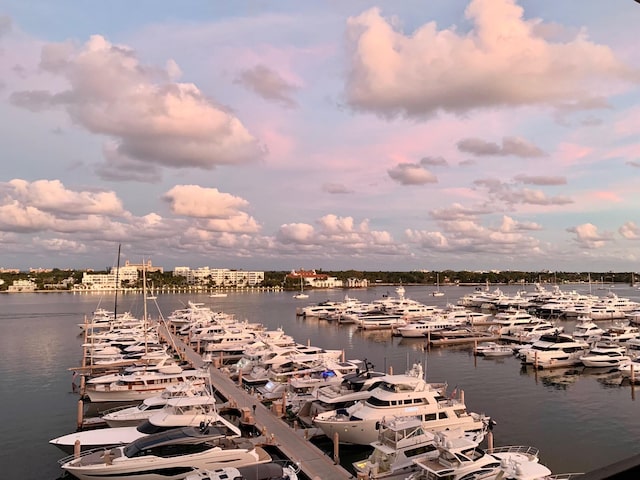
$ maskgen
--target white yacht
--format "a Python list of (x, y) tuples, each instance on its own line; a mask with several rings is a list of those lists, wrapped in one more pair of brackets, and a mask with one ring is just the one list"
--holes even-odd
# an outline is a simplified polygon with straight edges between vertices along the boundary
[(87, 383), (85, 392), (92, 402), (107, 402), (118, 401), (122, 402), (133, 401), (140, 401), (158, 394), (165, 390), (167, 386), (189, 382), (204, 383), (209, 376), (207, 370), (199, 369), (183, 370), (176, 366), (174, 371), (146, 371), (138, 372), (128, 375), (122, 375), (116, 380), (110, 383), (97, 383), (93, 384)]
[(468, 413), (462, 400), (455, 398), (447, 398), (444, 391), (445, 387), (427, 383), (421, 376), (397, 375), (388, 375), (377, 388), (370, 392), (372, 396), (345, 409), (339, 409), (318, 414), (312, 421), (331, 439), (334, 432), (339, 432), (339, 441), (345, 443), (367, 445), (375, 441), (377, 437), (377, 428), (388, 419), (399, 418), (416, 417), (423, 421), (425, 429), (433, 431), (460, 428), (466, 431), (478, 431), (484, 429), (484, 417), (474, 413)]
[(140, 479), (149, 480), (172, 480), (183, 479), (196, 468), (209, 469), (244, 466), (272, 461), (270, 455), (259, 447), (255, 447), (247, 441), (240, 443), (226, 437), (225, 433), (214, 428), (206, 426), (202, 428), (186, 427), (174, 429), (140, 438), (124, 446), (118, 446), (107, 449), (102, 448), (88, 451), (78, 456), (65, 457), (59, 461), (63, 470), (81, 480), (103, 480), (107, 478), (114, 480)]
[(640, 328), (635, 326), (627, 325), (621, 326), (616, 326), (608, 328), (601, 336), (601, 341), (606, 342), (611, 342), (620, 343), (624, 344), (630, 340), (640, 338)]
[(137, 405), (131, 406), (121, 406), (103, 412), (101, 419), (110, 427), (137, 426), (146, 420), (152, 415), (162, 409), (167, 403), (169, 399), (183, 397), (209, 395), (209, 392), (204, 384), (197, 384), (193, 385), (189, 383), (187, 384), (181, 384), (169, 387), (160, 394), (152, 397), (147, 398)]
[(542, 480), (548, 478), (552, 471), (545, 466), (540, 464), (538, 460), (538, 450), (533, 447), (517, 446), (494, 448), (490, 454), (471, 442), (466, 445), (447, 445), (443, 443), (439, 448), (439, 454), (434, 460), (430, 454), (414, 461), (419, 471), (409, 476), (407, 480), (456, 480), (487, 479)]
[(446, 441), (450, 446), (464, 438), (465, 446), (469, 440), (477, 445), (484, 440), (485, 431), (476, 432), (466, 435), (463, 431), (453, 430), (436, 434), (423, 429), (423, 421), (416, 419), (403, 419), (389, 422), (382, 426), (379, 432), (377, 441), (372, 443), (373, 452), (365, 459), (352, 464), (358, 474), (366, 474), (368, 479), (381, 480), (402, 480), (418, 469), (413, 460), (427, 456), (434, 458), (438, 457), (438, 448), (439, 436), (446, 436)]
[(185, 480), (298, 480), (299, 466), (288, 463), (284, 464), (277, 462), (271, 462), (241, 467), (226, 467), (215, 469), (197, 469), (185, 477)]
[(611, 368), (616, 367), (630, 360), (625, 347), (619, 344), (611, 343), (597, 343), (589, 352), (579, 358), (585, 367), (595, 367), (593, 368), (607, 367)]
[(531, 364), (539, 368), (548, 368), (563, 367), (577, 365), (581, 363), (580, 357), (584, 355), (589, 351), (590, 347), (588, 343), (582, 340), (578, 340), (567, 334), (559, 334), (557, 335), (544, 335), (538, 340), (532, 344), (530, 348), (519, 352), (523, 359), (523, 363), (527, 364)]
[(78, 431), (73, 433), (52, 439), (49, 443), (68, 453), (73, 452), (75, 444), (78, 440), (82, 449), (87, 450), (99, 447), (123, 445), (148, 435), (179, 427), (208, 425), (223, 433), (230, 438), (240, 436), (241, 432), (237, 427), (222, 417), (218, 415), (213, 396), (195, 396), (169, 399), (166, 404), (161, 410), (157, 411), (141, 424), (136, 427), (129, 426)]
[(446, 319), (438, 315), (429, 320), (422, 320), (394, 328), (394, 332), (405, 338), (415, 338), (426, 337), (431, 332), (456, 328), (466, 324), (466, 320), (458, 319)]
[(576, 324), (572, 333), (572, 336), (577, 339), (583, 340), (590, 344), (597, 342), (601, 339), (602, 334), (606, 331), (590, 319), (592, 318), (580, 316)]

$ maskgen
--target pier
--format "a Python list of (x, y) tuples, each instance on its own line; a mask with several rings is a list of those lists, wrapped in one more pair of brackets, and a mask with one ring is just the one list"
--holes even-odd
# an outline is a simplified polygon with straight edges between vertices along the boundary
[[(262, 440), (265, 444), (275, 446), (292, 462), (298, 464), (301, 470), (309, 479), (338, 480), (353, 478), (352, 474), (339, 465), (337, 454), (337, 448), (334, 452), (335, 460), (328, 456), (321, 450), (310, 442), (302, 429), (293, 429), (282, 420), (274, 415), (271, 411), (253, 396), (239, 386), (212, 364), (209, 370), (214, 390), (228, 402), (235, 405), (239, 409), (251, 409), (254, 415), (255, 427), (264, 434)], [(180, 356), (198, 369), (205, 365), (200, 355), (181, 339), (171, 334), (164, 326), (160, 326), (158, 334), (170, 344), (175, 345)]]

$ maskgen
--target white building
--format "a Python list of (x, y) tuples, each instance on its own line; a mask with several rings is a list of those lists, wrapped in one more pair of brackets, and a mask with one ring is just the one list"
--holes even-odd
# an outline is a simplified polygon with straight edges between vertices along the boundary
[(27, 279), (28, 280), (14, 280), (12, 285), (8, 286), (8, 293), (30, 293), (35, 292), (36, 288), (36, 283), (31, 280)]
[(173, 272), (173, 276), (184, 276), (189, 284), (209, 284), (217, 286), (253, 286), (261, 284), (264, 280), (264, 271), (252, 271), (221, 269), (212, 269), (208, 267), (201, 267), (194, 269), (187, 267), (176, 267)]

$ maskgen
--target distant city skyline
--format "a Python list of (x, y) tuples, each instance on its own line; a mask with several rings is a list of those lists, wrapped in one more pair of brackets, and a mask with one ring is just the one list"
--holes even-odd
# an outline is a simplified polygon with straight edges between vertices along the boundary
[(0, 112), (3, 173), (0, 177), (0, 268), (104, 269), (115, 265), (119, 243), (122, 258), (138, 263), (149, 258), (168, 269), (182, 266), (278, 271), (306, 268), (367, 271), (468, 270), (635, 271), (640, 263), (640, 51), (636, 48), (640, 6), (635, 2), (524, 0), (394, 0), (339, 2), (154, 2), (150, 1), (93, 3), (6, 0), (0, 13)]

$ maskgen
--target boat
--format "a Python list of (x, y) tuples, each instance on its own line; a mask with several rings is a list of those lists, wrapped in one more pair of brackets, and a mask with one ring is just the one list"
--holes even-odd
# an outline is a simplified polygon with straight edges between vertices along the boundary
[(403, 374), (386, 376), (378, 387), (370, 392), (370, 397), (347, 408), (319, 413), (312, 422), (331, 439), (334, 432), (339, 432), (339, 442), (344, 443), (362, 445), (368, 445), (377, 440), (377, 428), (387, 419), (416, 417), (424, 422), (424, 428), (431, 431), (460, 428), (466, 431), (478, 431), (484, 429), (485, 417), (475, 413), (468, 413), (463, 398), (446, 397), (446, 384), (432, 384), (425, 381), (422, 374), (415, 376)]
[[(430, 455), (434, 458), (438, 456), (438, 435), (424, 429), (421, 420), (415, 419), (402, 419), (388, 422), (381, 426), (378, 435), (378, 440), (372, 443), (373, 450), (369, 457), (352, 464), (358, 475), (366, 475), (368, 479), (400, 480), (404, 479), (413, 472), (417, 470), (414, 459)], [(475, 432), (466, 437), (465, 432), (458, 430), (442, 432), (441, 437), (446, 436), (446, 442), (451, 445), (465, 437), (478, 445), (485, 437), (485, 431)]]
[(237, 427), (222, 417), (217, 412), (214, 397), (209, 395), (175, 398), (169, 399), (164, 407), (152, 415), (138, 426), (129, 426), (78, 431), (52, 439), (49, 443), (68, 453), (73, 452), (77, 441), (83, 451), (99, 447), (108, 447), (126, 444), (143, 437), (173, 428), (204, 425), (208, 425), (229, 438), (239, 437), (241, 433)]
[(589, 344), (582, 340), (575, 339), (570, 335), (561, 333), (559, 334), (553, 334), (543, 335), (526, 350), (522, 349), (519, 353), (523, 358), (523, 363), (533, 365), (537, 368), (547, 368), (566, 367), (581, 364), (580, 358), (588, 352), (590, 348)]
[(431, 293), (432, 296), (436, 297), (440, 297), (445, 295), (444, 292), (440, 291), (439, 284), (439, 273), (437, 273), (436, 276), (436, 290)]
[(215, 292), (211, 294), (208, 296), (211, 298), (223, 298), (227, 297), (227, 293), (219, 292)]
[(298, 299), (304, 299), (309, 298), (309, 295), (304, 293), (304, 279), (301, 275), (300, 280), (300, 292), (294, 295), (293, 294), (293, 298)]
[(102, 413), (102, 419), (106, 422), (109, 427), (135, 426), (139, 425), (155, 413), (165, 407), (169, 399), (199, 395), (208, 395), (209, 393), (205, 385), (201, 384), (192, 385), (190, 384), (180, 384), (166, 388), (161, 394), (147, 398), (137, 405), (131, 406), (125, 405), (108, 410)]
[(225, 467), (217, 469), (198, 469), (186, 476), (185, 480), (298, 480), (299, 466), (288, 463), (284, 465), (277, 462), (271, 462), (241, 467)]
[(195, 383), (204, 383), (209, 375), (205, 369), (197, 369), (183, 370), (180, 366), (175, 365), (163, 370), (155, 371), (145, 371), (135, 372), (129, 375), (119, 375), (118, 379), (109, 383), (93, 383), (87, 382), (85, 392), (92, 402), (105, 402), (116, 401), (123, 402), (140, 401), (158, 394), (165, 390), (167, 386), (190, 382)]
[(466, 320), (458, 319), (446, 319), (438, 315), (429, 320), (422, 320), (404, 325), (394, 328), (394, 332), (405, 338), (414, 338), (427, 337), (430, 333), (441, 330), (450, 330), (467, 324)]
[(612, 343), (597, 343), (589, 352), (579, 358), (585, 367), (592, 367), (596, 368), (603, 367), (608, 367), (610, 368), (617, 367), (631, 359), (629, 355), (627, 355), (626, 348), (620, 344)]
[(494, 342), (484, 342), (477, 345), (474, 349), (474, 354), (480, 356), (491, 357), (495, 357), (512, 356), (514, 352), (513, 348), (511, 346)]
[(178, 480), (183, 479), (197, 468), (212, 469), (223, 467), (236, 467), (271, 462), (271, 456), (260, 447), (255, 447), (248, 441), (236, 441), (225, 436), (224, 432), (212, 427), (182, 427), (143, 437), (123, 446), (90, 450), (77, 456), (73, 455), (59, 460), (62, 469), (80, 480), (103, 480), (107, 477), (111, 480)]
[(627, 342), (632, 339), (636, 339), (640, 338), (640, 328), (635, 326), (627, 325), (620, 326), (614, 326), (607, 329), (601, 336), (601, 341), (612, 342), (623, 344)]
[(489, 453), (470, 442), (451, 445), (441, 442), (439, 449), (439, 454), (435, 459), (428, 455), (416, 460), (415, 464), (420, 469), (415, 473), (408, 476), (408, 480), (460, 480), (485, 479), (542, 480), (547, 478), (551, 473), (550, 469), (538, 462), (538, 449), (534, 447), (520, 446), (501, 447), (495, 448)]
[(606, 331), (598, 325), (589, 317), (583, 316), (579, 316), (576, 324), (572, 333), (572, 336), (577, 339), (583, 340), (590, 344), (597, 342), (601, 339), (602, 334)]

